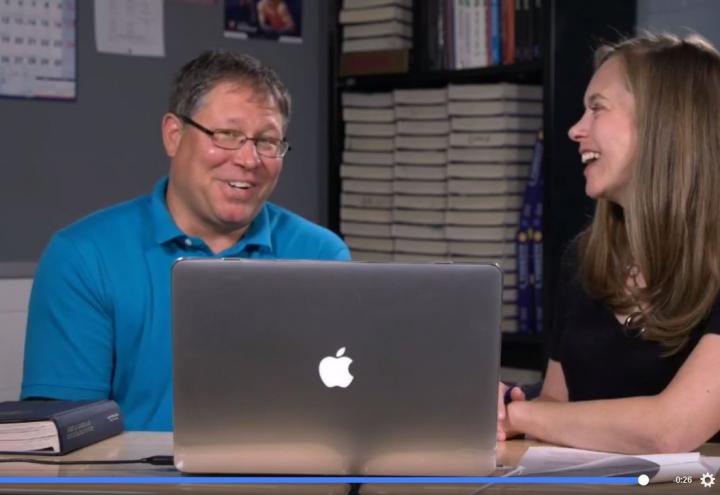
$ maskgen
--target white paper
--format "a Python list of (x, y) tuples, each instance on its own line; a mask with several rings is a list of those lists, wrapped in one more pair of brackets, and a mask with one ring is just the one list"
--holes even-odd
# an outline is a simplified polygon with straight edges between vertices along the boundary
[(0, 423), (0, 451), (7, 452), (25, 452), (38, 451), (49, 449), (56, 453), (60, 451), (59, 436), (57, 427), (53, 421), (29, 421), (17, 423)]
[(0, 94), (10, 96), (69, 99), (74, 98), (76, 89), (76, 67), (75, 63), (76, 51), (76, 0), (6, 0), (0, 3)]
[(99, 52), (137, 56), (154, 56), (161, 57), (165, 55), (164, 38), (164, 31), (163, 0), (95, 0), (95, 27), (96, 47)]
[(702, 462), (709, 468), (709, 472), (714, 473), (718, 473), (720, 470), (720, 456), (709, 457), (711, 456), (702, 456)]
[(521, 459), (517, 470), (512, 474), (524, 476), (548, 475), (557, 476), (638, 476), (645, 473), (653, 483), (672, 481), (677, 476), (689, 476), (698, 477), (705, 473), (715, 474), (720, 466), (720, 458), (703, 456), (697, 452), (672, 454), (634, 455), (627, 455), (558, 447), (530, 447)]

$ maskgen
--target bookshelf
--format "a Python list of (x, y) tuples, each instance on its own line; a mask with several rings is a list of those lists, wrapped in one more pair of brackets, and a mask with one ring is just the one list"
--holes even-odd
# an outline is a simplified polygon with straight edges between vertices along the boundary
[[(543, 169), (544, 191), (543, 214), (543, 334), (503, 334), (502, 366), (543, 371), (547, 357), (547, 334), (553, 323), (557, 272), (562, 254), (567, 244), (587, 223), (592, 214), (593, 204), (584, 194), (584, 180), (576, 146), (567, 137), (567, 130), (581, 114), (583, 93), (592, 73), (592, 50), (601, 39), (611, 41), (634, 33), (636, 10), (635, 0), (542, 0), (542, 32), (540, 36), (540, 59), (505, 65), (455, 70), (427, 70), (422, 45), (423, 31), (414, 29), (414, 48), (410, 55), (408, 71), (404, 73), (351, 76), (339, 77), (341, 29), (337, 22), (342, 0), (329, 1), (329, 17), (331, 24), (329, 31), (329, 117), (330, 127), (328, 193), (328, 225), (336, 232), (340, 233), (340, 175), (344, 138), (341, 99), (343, 91), (368, 92), (418, 88), (437, 88), (452, 84), (468, 84), (505, 82), (542, 85), (544, 144)], [(415, 0), (413, 14), (413, 25), (425, 25), (428, 5), (434, 3)]]
[(406, 88), (429, 87), (441, 87), (451, 83), (505, 82), (541, 84), (543, 68), (540, 60), (509, 65), (503, 65), (454, 71), (450, 70), (433, 71), (429, 70), (415, 71), (407, 73), (359, 76), (348, 76), (337, 79), (337, 90), (368, 91), (379, 91)]

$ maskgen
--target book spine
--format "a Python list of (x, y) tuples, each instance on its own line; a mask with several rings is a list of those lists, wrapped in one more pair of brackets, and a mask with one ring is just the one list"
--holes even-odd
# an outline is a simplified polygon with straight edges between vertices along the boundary
[(542, 0), (534, 0), (533, 23), (534, 21), (533, 30), (533, 35), (532, 50), (534, 59), (541, 59), (541, 49), (542, 27)]
[(527, 189), (520, 219), (516, 240), (517, 248), (517, 280), (518, 330), (519, 333), (531, 333), (533, 330), (533, 317), (534, 313), (533, 292), (531, 284), (530, 275), (531, 262), (530, 257), (530, 246), (529, 242), (532, 207), (529, 201)]
[(475, 0), (472, 16), (472, 63), (473, 67), (484, 67), (488, 65), (487, 61), (486, 38), (486, 4), (485, 0)]
[(501, 0), (502, 20), (502, 64), (512, 64), (515, 60), (515, 0)]
[(500, 0), (491, 0), (491, 25), (492, 33), (491, 38), (492, 48), (492, 58), (491, 65), (498, 65), (502, 63), (501, 42), (501, 23)]
[(436, 60), (433, 62), (432, 69), (437, 69), (441, 70), (446, 68), (446, 58), (445, 53), (447, 49), (445, 40), (446, 40), (447, 21), (446, 16), (446, 11), (444, 3), (445, 0), (436, 0), (437, 2), (436, 6), (437, 20), (436, 19), (437, 32), (436, 41), (437, 45)]
[(422, 43), (420, 46), (424, 47), (423, 60), (423, 69), (431, 70), (438, 69), (438, 54), (440, 47), (438, 40), (438, 8), (440, 0), (427, 0), (424, 6), (426, 10), (420, 10), (424, 15), (422, 21), (425, 28), (425, 34), (422, 38)]
[(400, 49), (396, 50), (382, 50), (370, 52), (365, 52), (343, 53), (340, 60), (340, 76), (360, 75), (394, 73), (403, 73), (408, 71), (409, 65), (409, 53), (407, 49)]
[(534, 0), (525, 0), (526, 2), (527, 17), (526, 30), (527, 31), (525, 48), (526, 52), (526, 60), (533, 60), (533, 45), (535, 37), (534, 28), (534, 14), (535, 16), (534, 7)]
[(454, 8), (455, 0), (444, 0), (445, 4), (445, 26), (446, 28), (444, 32), (445, 36), (445, 69), (455, 69), (455, 6)]
[(466, 47), (465, 43), (467, 36), (466, 30), (467, 28), (467, 11), (464, 0), (455, 0), (453, 5), (454, 19), (454, 69), (462, 69), (466, 67), (465, 56)]
[(526, 61), (529, 59), (528, 54), (529, 51), (528, 46), (529, 7), (529, 0), (520, 0), (520, 8), (516, 23), (516, 31), (517, 37), (516, 52), (520, 61)]
[(108, 400), (90, 404), (84, 407), (80, 407), (56, 416), (52, 418), (57, 427), (60, 441), (60, 454), (65, 454), (116, 435), (122, 433), (124, 429), (122, 414), (117, 404), (113, 401)]
[(543, 236), (542, 221), (543, 191), (542, 166), (543, 144), (542, 132), (539, 132), (534, 146), (530, 178), (528, 185), (528, 203), (530, 207), (530, 226), (528, 239), (531, 264), (530, 265), (530, 280), (533, 297), (533, 332), (542, 332), (542, 320), (543, 316), (542, 307), (543, 275), (542, 271), (543, 253), (543, 247), (542, 240)]
[[(543, 265), (542, 267), (543, 254), (542, 203), (542, 192), (539, 193), (532, 215), (532, 221), (531, 225), (532, 229), (531, 249), (532, 263), (532, 273), (534, 304), (534, 310), (535, 332), (539, 333), (543, 331)], [(540, 191), (542, 191), (543, 181), (541, 180), (539, 184)]]
[(484, 17), (484, 21), (485, 27), (484, 31), (485, 63), (486, 66), (492, 65), (492, 0), (486, 0), (485, 4)]

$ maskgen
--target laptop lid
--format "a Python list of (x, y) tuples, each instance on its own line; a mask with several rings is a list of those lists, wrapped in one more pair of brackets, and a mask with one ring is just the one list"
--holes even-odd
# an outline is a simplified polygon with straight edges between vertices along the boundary
[(177, 469), (190, 473), (354, 475), (485, 475), (494, 471), (502, 288), (502, 271), (493, 264), (431, 264), (219, 259), (186, 259), (174, 264), (172, 287), (174, 346), (174, 452)]

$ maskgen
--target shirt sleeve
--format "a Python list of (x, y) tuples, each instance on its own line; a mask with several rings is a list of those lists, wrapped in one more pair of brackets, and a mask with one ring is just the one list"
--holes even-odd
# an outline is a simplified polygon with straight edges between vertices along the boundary
[(328, 260), (347, 261), (351, 260), (350, 252), (348, 247), (342, 239), (334, 233), (330, 231), (326, 231), (325, 239), (321, 246), (317, 255), (317, 259), (324, 260)]
[(34, 280), (29, 306), (25, 346), (24, 369), (21, 398), (42, 397), (71, 400), (89, 400), (109, 398), (113, 368), (113, 327), (110, 307), (104, 291), (101, 262), (92, 245), (81, 247), (68, 238), (59, 234), (54, 236), (41, 259)]
[(349, 250), (349, 248), (343, 243), (342, 247), (338, 249), (333, 258), (333, 259), (343, 261), (349, 261), (351, 260), (351, 256)]

